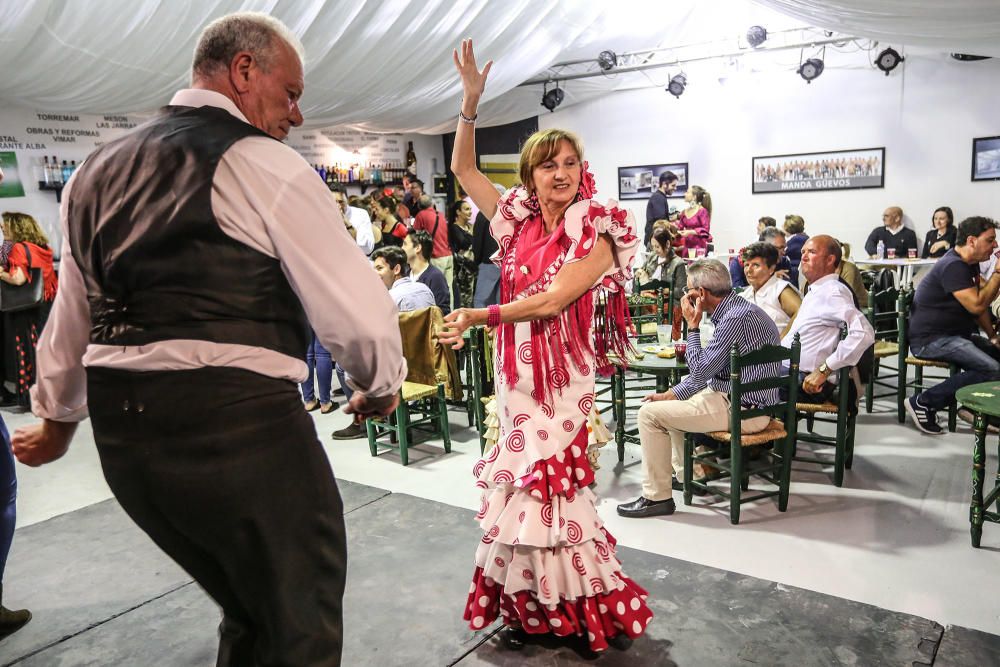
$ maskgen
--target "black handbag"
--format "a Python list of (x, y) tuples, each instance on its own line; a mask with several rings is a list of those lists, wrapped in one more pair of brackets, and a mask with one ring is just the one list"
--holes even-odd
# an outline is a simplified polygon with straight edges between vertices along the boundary
[(44, 288), (42, 272), (40, 268), (31, 267), (31, 254), (27, 243), (22, 242), (26, 253), (28, 270), (28, 281), (21, 285), (14, 285), (0, 280), (0, 312), (11, 313), (38, 307), (42, 302), (44, 294)]

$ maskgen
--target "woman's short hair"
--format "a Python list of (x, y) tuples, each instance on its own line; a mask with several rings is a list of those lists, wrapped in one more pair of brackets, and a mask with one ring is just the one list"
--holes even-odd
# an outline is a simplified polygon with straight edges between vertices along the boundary
[(521, 151), (519, 165), (519, 174), (521, 182), (530, 193), (534, 193), (534, 186), (532, 175), (534, 169), (543, 163), (555, 157), (559, 152), (561, 143), (565, 141), (569, 143), (581, 161), (583, 160), (583, 144), (577, 135), (566, 130), (553, 128), (536, 132), (525, 141)]
[(796, 234), (803, 233), (805, 228), (805, 224), (804, 220), (801, 216), (793, 214), (789, 214), (785, 216), (783, 228), (789, 234)]
[(728, 269), (722, 263), (715, 259), (700, 259), (692, 263), (687, 269), (688, 280), (693, 288), (703, 288), (712, 295), (718, 297), (724, 297), (732, 292), (732, 279)]
[(776, 227), (776, 221), (773, 217), (767, 216), (763, 216), (758, 219), (758, 223), (766, 227)]
[(772, 244), (764, 242), (755, 242), (745, 247), (742, 252), (741, 256), (744, 262), (748, 262), (755, 258), (762, 258), (768, 268), (772, 268), (776, 266), (778, 261), (779, 255), (777, 248)]
[(945, 212), (947, 219), (947, 227), (954, 227), (954, 217), (953, 212), (951, 208), (947, 206), (943, 206), (935, 209), (932, 215), (932, 223), (933, 219), (938, 212)]
[(233, 58), (242, 51), (250, 52), (265, 72), (273, 65), (278, 53), (279, 42), (284, 42), (296, 52), (300, 61), (304, 61), (304, 49), (300, 40), (285, 24), (270, 15), (258, 12), (239, 12), (223, 16), (211, 22), (203, 29), (195, 49), (192, 70), (192, 77), (209, 76), (221, 70), (228, 70)]
[(35, 219), (30, 215), (18, 212), (2, 212), (2, 218), (9, 233), (6, 240), (14, 243), (27, 242), (43, 247), (48, 247), (49, 240)]

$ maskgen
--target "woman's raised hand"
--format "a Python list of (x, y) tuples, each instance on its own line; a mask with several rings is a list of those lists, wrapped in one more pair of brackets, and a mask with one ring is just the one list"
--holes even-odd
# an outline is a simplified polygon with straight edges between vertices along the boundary
[(477, 102), (484, 90), (487, 77), (494, 61), (487, 62), (482, 71), (478, 69), (471, 39), (464, 39), (461, 44), (461, 54), (457, 48), (452, 52), (456, 68), (461, 76), (463, 87), (463, 93), (466, 100)]

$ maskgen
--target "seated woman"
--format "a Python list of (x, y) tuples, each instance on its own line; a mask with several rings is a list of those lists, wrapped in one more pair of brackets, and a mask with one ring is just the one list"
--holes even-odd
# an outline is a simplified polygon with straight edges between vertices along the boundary
[[(672, 339), (677, 340), (681, 335), (681, 327), (682, 319), (680, 311), (680, 300), (686, 291), (686, 274), (684, 261), (675, 254), (671, 244), (672, 238), (668, 224), (660, 225), (654, 224), (651, 242), (652, 251), (648, 256), (643, 265), (635, 272), (640, 285), (656, 280), (668, 282), (673, 281), (671, 287), (674, 305)], [(656, 298), (655, 291), (645, 291), (641, 294), (650, 298)], [(665, 313), (669, 307), (669, 303), (664, 303)], [(675, 270), (680, 267), (675, 279)]]
[(740, 293), (742, 297), (761, 308), (776, 324), (782, 337), (787, 333), (792, 321), (797, 314), (801, 301), (801, 297), (796, 289), (787, 281), (777, 276), (778, 251), (771, 243), (757, 242), (744, 247), (742, 254), (744, 270), (749, 286)]
[(802, 248), (809, 237), (804, 231), (804, 219), (798, 215), (790, 214), (785, 216), (783, 228), (786, 233), (786, 248), (785, 253), (789, 260), (791, 265), (791, 271), (789, 275), (790, 280), (794, 285), (798, 280)]
[(932, 228), (926, 235), (921, 258), (938, 258), (944, 255), (947, 251), (955, 246), (957, 233), (954, 223), (953, 213), (950, 207), (944, 206), (936, 209), (932, 216)]
[(708, 244), (712, 242), (710, 227), (712, 211), (712, 204), (710, 194), (703, 188), (693, 184), (685, 193), (684, 199), (688, 204), (688, 208), (681, 212), (677, 220), (678, 238), (674, 241), (674, 245), (683, 256), (693, 257), (691, 250), (707, 249)]
[(58, 283), (53, 264), (53, 254), (46, 237), (35, 220), (29, 214), (4, 212), (2, 216), (4, 238), (12, 243), (8, 257), (9, 267), (0, 270), (0, 280), (13, 285), (22, 286), (30, 280), (30, 268), (40, 268), (43, 280), (43, 298), (37, 307), (5, 313), (3, 325), (4, 339), (4, 374), (5, 393), (12, 391), (18, 405), (30, 409), (29, 389), (34, 384), (35, 372), (35, 352), (38, 340), (56, 294)]

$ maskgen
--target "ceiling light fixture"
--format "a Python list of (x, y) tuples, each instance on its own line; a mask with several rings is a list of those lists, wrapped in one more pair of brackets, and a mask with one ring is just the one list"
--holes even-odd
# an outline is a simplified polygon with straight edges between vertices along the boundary
[(600, 68), (604, 71), (608, 71), (614, 68), (618, 63), (617, 56), (614, 51), (608, 50), (600, 51), (597, 61)]
[(686, 74), (680, 73), (671, 78), (665, 90), (677, 98), (679, 98), (684, 93), (686, 86)]
[(818, 58), (810, 58), (801, 64), (798, 70), (798, 74), (808, 83), (820, 76), (824, 69), (824, 61)]
[(890, 47), (880, 52), (876, 58), (876, 66), (888, 76), (899, 64), (905, 60), (897, 51)]
[(547, 89), (547, 82), (543, 87), (543, 95), (541, 104), (552, 113), (563, 101), (565, 96), (564, 91), (558, 87), (558, 81), (556, 81), (554, 89), (550, 90)]
[(766, 41), (768, 36), (767, 31), (763, 26), (756, 25), (749, 28), (746, 34), (746, 38), (751, 47), (756, 48), (758, 47)]

